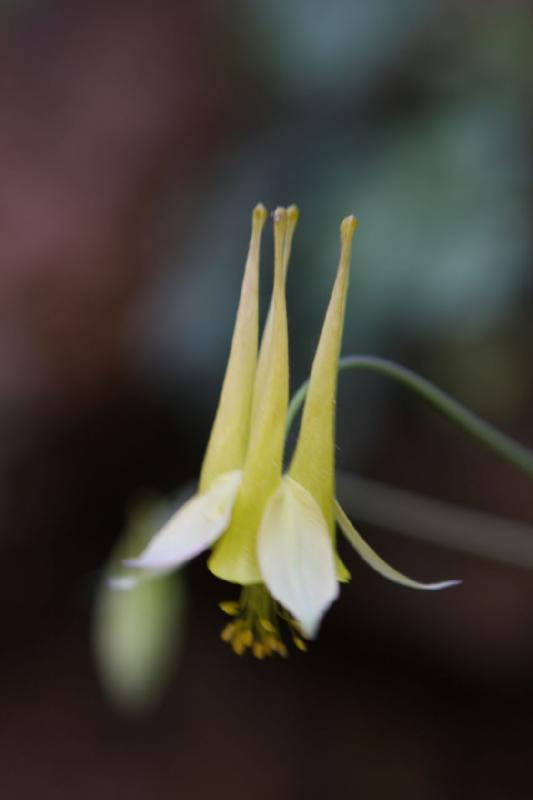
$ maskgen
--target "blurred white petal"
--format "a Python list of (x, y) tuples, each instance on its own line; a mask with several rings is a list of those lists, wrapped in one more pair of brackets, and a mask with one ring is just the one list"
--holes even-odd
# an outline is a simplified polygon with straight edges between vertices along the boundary
[(175, 666), (184, 632), (185, 600), (181, 576), (167, 576), (155, 581), (142, 581), (134, 585), (123, 586), (129, 591), (114, 591), (109, 588), (109, 582), (103, 581), (97, 594), (93, 624), (93, 638), (96, 663), (99, 675), (107, 695), (120, 709), (130, 712), (140, 712), (152, 706), (158, 701), (166, 687), (169, 674)]

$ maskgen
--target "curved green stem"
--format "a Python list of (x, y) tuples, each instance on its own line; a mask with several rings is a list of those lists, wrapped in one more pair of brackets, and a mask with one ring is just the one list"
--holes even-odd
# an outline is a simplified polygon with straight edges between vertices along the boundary
[[(409, 369), (383, 358), (371, 356), (349, 356), (339, 359), (339, 372), (350, 369), (364, 369), (376, 372), (394, 379), (419, 395), (427, 402), (489, 448), (529, 476), (533, 479), (533, 452), (515, 441), (481, 418), (426, 379)], [(291, 426), (304, 401), (307, 392), (309, 381), (305, 381), (292, 397), (287, 416), (287, 433)]]

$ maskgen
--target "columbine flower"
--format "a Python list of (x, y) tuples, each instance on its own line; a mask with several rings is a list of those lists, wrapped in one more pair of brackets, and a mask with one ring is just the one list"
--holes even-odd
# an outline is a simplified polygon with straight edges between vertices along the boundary
[(285, 280), (297, 212), (294, 207), (274, 211), (274, 281), (271, 304), (258, 357), (258, 283), (260, 236), (267, 212), (259, 205), (253, 213), (252, 234), (228, 365), (217, 413), (200, 476), (199, 492), (173, 516), (138, 558), (125, 563), (155, 573), (172, 570), (213, 545), (208, 567), (218, 578), (243, 586), (239, 601), (221, 603), (222, 609), (235, 618), (221, 633), (239, 655), (249, 647), (258, 658), (275, 653), (286, 655), (279, 622), (286, 622), (296, 646), (305, 650), (305, 638), (313, 638), (327, 608), (338, 595), (339, 583), (349, 579), (349, 574), (337, 556), (335, 542), (335, 521), (362, 558), (385, 577), (416, 589), (439, 589), (456, 583), (421, 584), (403, 576), (378, 557), (355, 530), (335, 499), (334, 440), (337, 376), (349, 274), (352, 240), (356, 227), (355, 217), (347, 217), (341, 224), (341, 253), (338, 271), (314, 361), (297, 443), (287, 473), (282, 472), (288, 399), (288, 348)]

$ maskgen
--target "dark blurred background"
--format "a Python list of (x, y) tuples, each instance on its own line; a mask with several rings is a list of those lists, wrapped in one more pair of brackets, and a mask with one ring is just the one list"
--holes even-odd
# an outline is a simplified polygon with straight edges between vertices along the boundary
[[(202, 559), (187, 568), (188, 618), (168, 687), (156, 707), (143, 715), (121, 714), (101, 688), (91, 647), (91, 616), (99, 573), (124, 527), (131, 500), (143, 492), (172, 493), (198, 473), (225, 364), (254, 204), (298, 204), (301, 211), (288, 285), (293, 386), (307, 375), (338, 256), (338, 222), (348, 212), (359, 217), (343, 351), (385, 355), (415, 368), (512, 435), (533, 446), (533, 237), (532, 233), (533, 9), (529, 3), (510, 0), (362, 0), (180, 3), (162, 0), (99, 3), (3, 0), (0, 9), (0, 594), (2, 613), (0, 680), (0, 794), (2, 798), (298, 798), (530, 798), (533, 751), (533, 574), (525, 568), (406, 539), (357, 519), (357, 497), (350, 498), (350, 511), (369, 541), (396, 566), (422, 581), (463, 577), (462, 588), (426, 596), (388, 584), (345, 551), (353, 576), (308, 654), (266, 663), (238, 658), (218, 639), (223, 620), (216, 603), (233, 594), (209, 574)], [(339, 462), (343, 469), (444, 501), (533, 524), (532, 483), (388, 381), (360, 373), (341, 378), (338, 428)], [(269, 276), (270, 233), (264, 251), (264, 276)]]

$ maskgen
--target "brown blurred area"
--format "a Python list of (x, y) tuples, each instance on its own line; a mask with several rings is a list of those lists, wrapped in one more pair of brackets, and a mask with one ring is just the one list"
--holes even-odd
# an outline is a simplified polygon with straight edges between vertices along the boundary
[[(220, 125), (216, 75), (206, 53), (205, 28), (198, 10), (156, 0), (152, 3), (57, 3), (6, 14), (1, 39), (0, 203), (2, 251), (0, 257), (0, 493), (4, 709), (1, 726), (1, 793), (3, 797), (117, 796), (118, 791), (131, 792), (126, 773), (118, 780), (104, 744), (109, 719), (92, 670), (89, 634), (90, 591), (79, 585), (86, 572), (100, 565), (123, 522), (124, 502), (132, 488), (145, 480), (148, 462), (154, 468), (168, 457), (164, 423), (128, 375), (126, 334), (135, 304), (152, 271), (161, 198), (172, 182), (184, 182), (192, 164), (205, 158)], [(90, 751), (101, 746), (105, 767), (94, 764)]]
[[(41, 508), (72, 474), (71, 458), (79, 462), (74, 472), (99, 452), (98, 461), (112, 458), (119, 440), (110, 429), (132, 425), (137, 412), (125, 365), (126, 335), (132, 312), (152, 269), (161, 199), (170, 181), (183, 181), (191, 161), (203, 158), (216, 121), (214, 97), (206, 88), (216, 82), (203, 51), (202, 29), (197, 14), (160, 1), (150, 5), (117, 2), (100, 6), (78, 3), (28, 10), (4, 26), (2, 57), (2, 126), (0, 132), (2, 243), (0, 282), (0, 397), (5, 485), (3, 529), (11, 547), (43, 543), (43, 533), (56, 524), (42, 517), (58, 511)], [(98, 465), (94, 462), (84, 480), (92, 480)], [(124, 429), (121, 437), (127, 450), (129, 438)]]
[[(146, 715), (130, 718), (115, 711), (101, 691), (91, 652), (90, 624), (95, 577), (121, 530), (130, 498), (145, 487), (170, 492), (197, 473), (224, 361), (205, 361), (205, 374), (187, 373), (188, 328), (176, 343), (177, 368), (184, 374), (168, 393), (132, 365), (141, 310), (168, 257), (191, 317), (203, 316), (213, 331), (203, 346), (208, 351), (229, 332), (225, 319), (210, 318), (209, 309), (219, 300), (220, 276), (202, 275), (207, 310), (198, 311), (186, 292), (199, 277), (187, 255), (211, 236), (188, 236), (199, 207), (221, 208), (217, 242), (234, 236), (233, 216), (224, 216), (227, 191), (244, 244), (247, 220), (240, 213), (257, 189), (275, 202), (306, 202), (311, 232), (321, 194), (307, 201), (309, 164), (327, 183), (350, 165), (322, 163), (321, 135), (328, 138), (328, 153), (347, 148), (343, 108), (361, 104), (373, 126), (356, 141), (364, 156), (400, 108), (431, 107), (445, 90), (410, 81), (428, 63), (442, 79), (440, 56), (453, 86), (455, 55), (431, 52), (432, 40), (400, 46), (392, 62), (365, 89), (349, 84), (340, 100), (326, 87), (318, 100), (270, 68), (252, 25), (240, 27), (241, 5), (136, 0), (98, 4), (37, 3), (1, 8), (0, 69), (0, 598), (2, 613), (2, 658), (0, 664), (0, 797), (10, 800), (41, 798), (306, 798), (339, 797), (449, 800), (481, 794), (488, 800), (531, 798), (529, 767), (533, 756), (533, 577), (530, 572), (368, 530), (374, 544), (410, 575), (464, 578), (463, 588), (427, 597), (386, 585), (348, 555), (353, 576), (308, 654), (269, 664), (236, 658), (218, 638), (223, 621), (216, 605), (227, 593), (199, 561), (189, 568), (190, 609), (184, 653), (160, 706)], [(343, 443), (342, 462), (396, 485), (533, 524), (532, 485), (517, 473), (394, 394), (380, 400), (368, 390), (356, 419), (365, 435)], [(489, 335), (510, 337), (519, 376), (501, 407), (481, 406), (512, 434), (533, 445), (530, 302), (532, 249), (528, 250), (505, 322), (496, 321)], [(448, 351), (429, 336), (424, 347), (389, 321), (388, 342), (377, 337), (375, 345), (425, 368), (432, 360), (442, 366), (458, 341), (455, 317)], [(453, 33), (453, 6), (437, 4), (437, 20)], [(348, 195), (330, 193), (324, 201), (336, 219)], [(314, 311), (301, 300), (294, 317), (295, 333)], [(458, 21), (458, 40), (469, 38), (469, 16)], [(329, 285), (327, 278), (312, 274), (308, 291)], [(497, 369), (510, 361), (506, 355), (486, 372), (499, 385)], [(179, 324), (193, 324), (178, 302)], [(191, 398), (192, 387), (204, 386), (205, 398)], [(465, 374), (471, 362), (465, 357), (454, 374)], [(369, 332), (362, 331), (363, 347), (374, 345)], [(293, 160), (299, 145), (309, 162)], [(261, 162), (252, 176), (250, 152)], [(214, 175), (220, 179), (219, 189), (206, 188)], [(369, 421), (382, 410), (386, 421)], [(178, 240), (172, 251), (170, 227)]]

